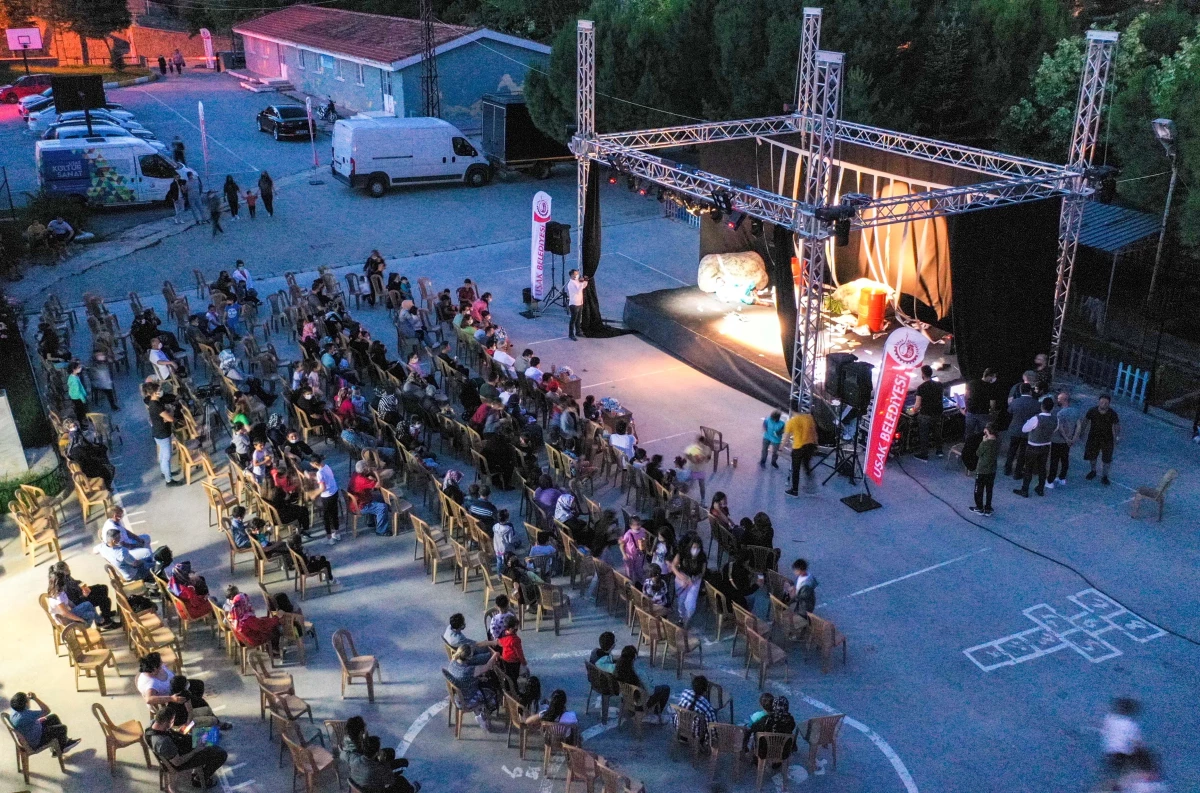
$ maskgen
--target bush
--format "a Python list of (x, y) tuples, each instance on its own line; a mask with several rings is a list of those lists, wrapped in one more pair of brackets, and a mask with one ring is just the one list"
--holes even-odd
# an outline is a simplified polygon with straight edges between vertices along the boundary
[(110, 52), (110, 63), (113, 70), (119, 73), (125, 72), (126, 64), (124, 58), (124, 52), (120, 49), (116, 47), (113, 47)]
[(16, 492), (21, 484), (30, 484), (41, 488), (50, 496), (56, 496), (64, 490), (66, 482), (65, 474), (61, 465), (49, 471), (37, 473), (31, 471), (22, 476), (0, 480), (0, 514), (7, 514), (9, 502), (13, 500)]
[(40, 191), (36, 194), (32, 195), (26, 206), (20, 211), (18, 225), (22, 231), (35, 220), (45, 225), (56, 217), (63, 217), (77, 232), (82, 230), (91, 215), (91, 210), (80, 200), (70, 197), (49, 195), (44, 191)]

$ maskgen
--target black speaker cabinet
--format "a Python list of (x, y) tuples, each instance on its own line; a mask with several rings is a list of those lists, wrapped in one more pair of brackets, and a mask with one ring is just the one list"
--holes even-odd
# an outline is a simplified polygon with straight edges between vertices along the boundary
[(843, 368), (848, 364), (858, 360), (856, 356), (850, 353), (828, 353), (825, 359), (825, 372), (824, 387), (827, 398), (831, 399), (836, 398), (841, 399), (841, 384)]
[(843, 367), (841, 381), (841, 392), (840, 397), (844, 405), (850, 406), (861, 414), (869, 409), (873, 393), (872, 375), (873, 365), (867, 362), (857, 360), (848, 363)]
[(571, 244), (570, 225), (549, 221), (546, 226), (546, 250), (555, 255), (566, 256), (571, 252)]

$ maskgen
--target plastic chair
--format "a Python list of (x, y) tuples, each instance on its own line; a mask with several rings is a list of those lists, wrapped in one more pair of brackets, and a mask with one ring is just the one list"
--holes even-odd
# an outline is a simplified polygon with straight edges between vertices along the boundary
[(788, 656), (784, 650), (770, 641), (762, 635), (752, 630), (747, 630), (747, 653), (744, 677), (747, 677), (751, 663), (758, 663), (759, 677), (758, 684), (760, 689), (764, 687), (767, 671), (770, 667), (782, 663), (785, 668), (784, 681), (788, 680)]
[(115, 773), (117, 750), (139, 744), (143, 750), (147, 768), (152, 768), (149, 746), (144, 734), (143, 726), (136, 718), (119, 724), (114, 724), (101, 703), (93, 703), (91, 710), (99, 725), (105, 737), (106, 743), (106, 754), (111, 773)]
[(583, 782), (588, 793), (594, 793), (594, 785), (598, 777), (597, 756), (579, 747), (564, 745), (563, 749), (567, 758), (566, 793), (570, 793), (572, 784), (579, 782)]
[(578, 724), (546, 723), (544, 722), (540, 725), (544, 743), (542, 776), (548, 775), (550, 761), (555, 751), (565, 755), (565, 746), (569, 745), (576, 746), (580, 743)]
[(732, 618), (732, 613), (726, 597), (708, 581), (704, 581), (703, 587), (716, 625), (716, 636), (714, 640), (718, 644), (721, 640), (725, 621)]
[(342, 670), (341, 681), (341, 697), (345, 700), (345, 689), (348, 684), (352, 685), (355, 678), (362, 678), (367, 685), (369, 702), (373, 703), (374, 685), (372, 676), (377, 675), (380, 683), (383, 683), (380, 664), (374, 655), (358, 655), (351, 633), (345, 629), (339, 629), (333, 635), (332, 641)]
[(585, 714), (590, 713), (590, 708), (593, 691), (601, 696), (601, 720), (603, 724), (607, 724), (610, 698), (621, 694), (620, 685), (614, 674), (601, 670), (593, 664), (585, 662), (586, 673), (589, 684), (589, 690), (585, 707)]
[(506, 739), (506, 748), (511, 748), (511, 739), (514, 728), (518, 734), (519, 757), (524, 761), (527, 748), (529, 727), (526, 723), (529, 714), (526, 708), (513, 696), (505, 691), (503, 695), (503, 703), (508, 723)]
[(708, 446), (713, 452), (713, 472), (715, 473), (718, 468), (718, 459), (721, 452), (724, 451), (727, 459), (727, 465), (730, 464), (730, 445), (723, 440), (723, 433), (713, 428), (701, 426), (700, 428), (704, 441), (704, 445)]
[(327, 588), (327, 593), (332, 594), (332, 580), (326, 567), (314, 573), (309, 569), (306, 558), (295, 551), (292, 547), (288, 545), (288, 552), (292, 562), (295, 575), (293, 580), (294, 586), (294, 591), (299, 590), (302, 601), (306, 600), (308, 579), (315, 576), (319, 582), (323, 582)]
[(1131, 517), (1138, 518), (1141, 502), (1145, 500), (1152, 501), (1158, 505), (1158, 522), (1162, 522), (1166, 493), (1179, 474), (1176, 469), (1170, 469), (1164, 475), (1156, 487), (1140, 487), (1136, 489), (1131, 506)]
[(666, 619), (660, 619), (659, 624), (664, 634), (664, 647), (662, 661), (664, 669), (668, 653), (674, 653), (677, 658), (677, 678), (681, 678), (684, 660), (687, 655), (697, 652), (699, 665), (703, 668), (703, 646), (700, 638), (690, 636), (687, 628), (679, 626)]
[(291, 755), (293, 763), (293, 791), (297, 777), (304, 776), (306, 793), (312, 793), (317, 777), (322, 773), (330, 769), (334, 771), (339, 790), (341, 783), (340, 772), (334, 757), (330, 751), (324, 747), (310, 746), (303, 746), (284, 733), (281, 739)]
[(549, 612), (553, 621), (555, 635), (558, 636), (560, 631), (560, 616), (564, 612), (573, 625), (573, 617), (570, 598), (566, 595), (561, 587), (550, 584), (543, 584), (538, 586), (539, 594), (535, 624), (535, 631), (539, 633), (543, 614)]
[(800, 738), (804, 739), (809, 745), (809, 753), (806, 767), (810, 773), (815, 773), (817, 756), (820, 748), (826, 746), (830, 748), (832, 759), (832, 770), (836, 770), (837, 757), (836, 752), (836, 742), (842, 723), (845, 718), (844, 713), (811, 718), (805, 723), (798, 733)]
[(673, 761), (679, 746), (686, 745), (692, 753), (691, 763), (694, 768), (698, 760), (701, 746), (700, 736), (696, 734), (696, 720), (702, 717), (694, 711), (685, 709), (677, 705), (670, 705), (673, 713), (675, 724), (674, 734), (668, 739), (670, 746), (670, 754)]
[(746, 737), (746, 729), (738, 725), (715, 722), (710, 722), (708, 726), (710, 759), (709, 766), (709, 782), (714, 781), (718, 764), (722, 756), (732, 756), (731, 781), (736, 782), (740, 773)]
[(104, 667), (111, 665), (118, 678), (120, 674), (113, 652), (109, 649), (102, 647), (94, 647), (88, 642), (85, 631), (76, 623), (63, 628), (63, 639), (73, 662), (76, 690), (79, 691), (79, 678), (81, 671), (88, 677), (95, 675), (101, 697), (107, 695), (104, 677)]
[(761, 790), (765, 772), (768, 766), (782, 765), (780, 772), (782, 776), (782, 789), (786, 791), (789, 778), (789, 767), (786, 760), (795, 747), (795, 736), (791, 733), (759, 733), (757, 737), (757, 777), (756, 790)]
[(653, 665), (659, 643), (664, 641), (664, 637), (660, 618), (640, 608), (635, 608), (635, 615), (639, 628), (638, 642), (637, 647), (639, 651), (643, 643), (648, 644), (651, 667)]
[(295, 694), (294, 682), (291, 674), (278, 672), (267, 668), (263, 660), (263, 655), (255, 653), (249, 661), (259, 688), (260, 700), (260, 720), (265, 719), (268, 702), (268, 697), (282, 697)]
[(809, 646), (816, 646), (820, 651), (822, 658), (822, 673), (828, 673), (830, 668), (832, 652), (840, 645), (843, 650), (843, 664), (847, 664), (847, 640), (844, 634), (841, 634), (833, 623), (809, 612), (808, 617), (810, 625), (810, 637)]

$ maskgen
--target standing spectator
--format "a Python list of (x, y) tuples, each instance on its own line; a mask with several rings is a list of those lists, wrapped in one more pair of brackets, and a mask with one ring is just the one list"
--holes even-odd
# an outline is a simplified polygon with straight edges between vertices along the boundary
[(669, 568), (676, 578), (676, 603), (681, 625), (687, 627), (695, 613), (699, 594), (707, 567), (707, 558), (701, 541), (698, 535), (692, 534), (669, 564)]
[(1040, 496), (1045, 496), (1046, 470), (1052, 437), (1055, 429), (1056, 422), (1052, 414), (1055, 401), (1049, 397), (1041, 398), (1039, 413), (1028, 419), (1020, 428), (1026, 435), (1026, 455), (1023, 482), (1020, 488), (1014, 489), (1014, 493), (1027, 498), (1029, 494), (1029, 486), (1034, 475), (1038, 476), (1038, 484), (1034, 491)]
[(577, 340), (577, 335), (580, 331), (580, 321), (584, 299), (584, 292), (590, 283), (589, 279), (581, 277), (578, 269), (572, 269), (569, 274), (570, 279), (567, 284), (567, 290), (569, 302), (569, 340)]
[(642, 525), (641, 518), (637, 516), (630, 516), (627, 530), (620, 539), (620, 546), (625, 565), (625, 575), (632, 581), (641, 581), (645, 578), (644, 569), (646, 557), (646, 551), (649, 541), (649, 535)]
[(238, 219), (240, 188), (234, 179), (232, 174), (228, 174), (225, 181), (222, 189), (227, 202), (232, 220)]
[(914, 457), (919, 460), (927, 461), (931, 433), (934, 441), (936, 457), (943, 458), (943, 440), (942, 436), (943, 414), (943, 398), (944, 388), (942, 384), (933, 379), (933, 368), (929, 365), (923, 365), (921, 369), (922, 383), (918, 386), (913, 410), (917, 417), (919, 432), (919, 451)]
[(200, 181), (194, 172), (188, 172), (185, 184), (185, 200), (198, 225), (201, 225), (209, 221), (205, 218), (204, 211), (205, 207), (202, 204), (202, 191)]
[(209, 190), (206, 195), (206, 202), (209, 214), (210, 220), (213, 226), (212, 236), (215, 236), (218, 232), (223, 234), (224, 232), (219, 223), (221, 212), (220, 198), (216, 192)]
[(82, 364), (77, 360), (72, 360), (68, 366), (68, 373), (67, 382), (68, 396), (72, 403), (75, 416), (78, 422), (82, 425), (86, 423), (88, 394), (82, 382)]
[(1142, 734), (1136, 718), (1140, 709), (1137, 702), (1129, 698), (1117, 698), (1112, 701), (1110, 712), (1104, 718), (1101, 732), (1103, 737), (1106, 762), (1110, 774), (1114, 777), (1119, 776), (1128, 766), (1134, 752), (1143, 746)]
[(1050, 390), (1051, 384), (1052, 371), (1048, 364), (1048, 356), (1044, 353), (1040, 353), (1035, 356), (1034, 362), (1035, 366), (1033, 372), (1034, 378), (1031, 384), (1033, 386), (1034, 396), (1039, 398), (1048, 394)]
[(1032, 395), (1032, 385), (1023, 381), (1018, 387), (1018, 395), (1009, 401), (1009, 411), (1011, 422), (1008, 430), (1009, 436), (1009, 444), (1005, 462), (1005, 474), (1017, 479), (1023, 479), (1026, 453), (1027, 432), (1022, 429), (1027, 421), (1037, 415), (1039, 408), (1038, 402)]
[(795, 579), (793, 583), (787, 587), (792, 600), (793, 610), (800, 614), (805, 615), (814, 611), (816, 606), (815, 589), (819, 582), (813, 576), (809, 574), (808, 563), (806, 559), (801, 558), (794, 561), (792, 568)]
[(268, 213), (268, 215), (273, 217), (274, 186), (272, 177), (264, 170), (260, 175), (258, 182), (259, 193), (262, 199), (264, 207)]
[(186, 205), (185, 196), (186, 190), (180, 179), (174, 179), (168, 189), (166, 196), (166, 202), (171, 205), (174, 211), (173, 223), (179, 225), (184, 223), (183, 215), (186, 210)]
[(248, 189), (243, 195), (247, 208), (251, 220), (255, 219), (258, 195), (252, 190)]
[(185, 64), (185, 59), (180, 49), (176, 48), (174, 51), (172, 58), (176, 73), (181, 75)]
[(172, 141), (172, 156), (175, 161), (180, 164), (186, 165), (186, 151), (184, 142), (179, 135), (175, 135)]
[(1105, 486), (1110, 484), (1109, 475), (1115, 445), (1120, 439), (1120, 427), (1118, 414), (1111, 408), (1111, 395), (1103, 394), (1099, 397), (1097, 406), (1089, 409), (1084, 417), (1084, 423), (1090, 426), (1085, 446), (1084, 460), (1090, 463), (1091, 467), (1085, 478), (1090, 481), (1096, 477), (1098, 459), (1103, 462), (1101, 481)]
[(338, 500), (339, 490), (334, 473), (321, 455), (315, 453), (310, 459), (310, 465), (315, 471), (316, 486), (314, 488), (318, 496), (318, 507), (323, 519), (325, 534), (329, 545), (333, 545), (340, 540), (339, 523), (339, 507)]
[(992, 415), (997, 408), (997, 397), (995, 387), (997, 376), (994, 370), (987, 368), (979, 379), (972, 380), (967, 383), (963, 412), (965, 419), (965, 438), (982, 433), (987, 425), (992, 422)]
[(793, 412), (784, 428), (786, 439), (791, 445), (791, 488), (785, 491), (788, 495), (799, 496), (799, 478), (802, 469), (806, 478), (806, 493), (815, 494), (815, 481), (809, 464), (817, 449), (818, 441), (816, 425), (812, 415), (808, 413)]
[(775, 410), (768, 417), (763, 419), (763, 436), (762, 451), (759, 466), (765, 469), (768, 451), (772, 450), (771, 461), (772, 467), (778, 468), (778, 462), (779, 450), (782, 443), (785, 424), (781, 417), (781, 411)]
[(172, 478), (171, 462), (172, 454), (172, 444), (175, 416), (172, 406), (163, 401), (164, 396), (161, 383), (146, 383), (148, 394), (147, 407), (152, 433), (158, 452), (159, 467), (168, 487), (182, 486), (184, 481)]
[(111, 365), (108, 359), (108, 354), (103, 350), (95, 350), (89, 369), (89, 377), (94, 390), (106, 396), (112, 410), (116, 411), (120, 409), (115, 397), (115, 390)]
[(520, 544), (517, 539), (514, 526), (510, 521), (510, 515), (508, 509), (500, 509), (497, 515), (496, 523), (492, 526), (493, 546), (496, 563), (497, 575), (504, 574), (504, 559), (506, 554), (516, 552)]
[(161, 76), (166, 76), (168, 67), (167, 61), (165, 57), (160, 54), (157, 59), (159, 69)]
[[(11, 696), (9, 704), (12, 711), (10, 718), (14, 729), (23, 736), (32, 748), (36, 750), (50, 742), (57, 740), (62, 751), (68, 751), (80, 743), (80, 739), (69, 739), (68, 729), (34, 693), (16, 692)], [(36, 709), (30, 709), (31, 702), (35, 705)]]
[(983, 439), (978, 448), (974, 493), (974, 505), (969, 509), (974, 513), (989, 516), (993, 514), (992, 503), (993, 490), (996, 476), (999, 445), (995, 424), (989, 424), (984, 428)]
[(1069, 392), (1063, 389), (1057, 396), (1057, 404), (1053, 413), (1056, 424), (1051, 441), (1047, 487), (1052, 489), (1057, 486), (1062, 487), (1066, 486), (1071, 446), (1075, 443), (1081, 433), (1080, 411), (1071, 405)]

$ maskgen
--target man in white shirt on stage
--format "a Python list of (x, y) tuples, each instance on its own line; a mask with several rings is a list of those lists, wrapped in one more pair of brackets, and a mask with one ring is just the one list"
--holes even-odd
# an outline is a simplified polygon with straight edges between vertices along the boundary
[(577, 334), (580, 330), (580, 319), (584, 298), (584, 290), (589, 286), (590, 280), (581, 277), (578, 269), (572, 269), (569, 274), (570, 278), (567, 284), (569, 318), (569, 338), (577, 341)]

